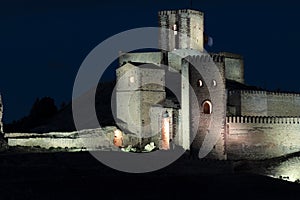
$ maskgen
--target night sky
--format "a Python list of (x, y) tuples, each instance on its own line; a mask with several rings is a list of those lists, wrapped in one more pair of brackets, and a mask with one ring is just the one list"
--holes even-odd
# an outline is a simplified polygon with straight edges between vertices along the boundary
[[(49, 96), (54, 98), (58, 106), (63, 101), (67, 102), (71, 101), (73, 83), (80, 65), (89, 52), (102, 41), (111, 36), (125, 30), (139, 27), (158, 26), (157, 11), (167, 9), (181, 9), (190, 8), (190, 0), (143, 0), (137, 1), (130, 0), (126, 1), (122, 0), (99, 1), (93, 0), (62, 0), (58, 1), (50, 0), (3, 0), (0, 4), (0, 46), (1, 56), (0, 89), (4, 102), (4, 122), (9, 122), (22, 117), (28, 114), (33, 103), (37, 97)], [(192, 8), (205, 12), (205, 32), (214, 38), (214, 46), (206, 50), (215, 52), (224, 51), (242, 54), (245, 60), (245, 78), (247, 84), (259, 86), (269, 89), (277, 89), (300, 92), (299, 65), (300, 29), (299, 23), (300, 15), (300, 2), (288, 0), (282, 1), (266, 0), (262, 2), (257, 0), (229, 0), (225, 1), (205, 0), (193, 0)], [(112, 75), (105, 78), (110, 79)]]

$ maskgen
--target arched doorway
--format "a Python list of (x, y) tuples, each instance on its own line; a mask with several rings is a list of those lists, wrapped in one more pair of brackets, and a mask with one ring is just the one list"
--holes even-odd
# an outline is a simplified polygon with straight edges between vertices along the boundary
[(121, 131), (117, 129), (114, 131), (114, 137), (113, 141), (114, 145), (118, 147), (122, 147), (123, 145), (123, 135)]
[(206, 114), (211, 114), (212, 112), (212, 103), (210, 101), (206, 100), (207, 101), (204, 101), (202, 105), (203, 113)]

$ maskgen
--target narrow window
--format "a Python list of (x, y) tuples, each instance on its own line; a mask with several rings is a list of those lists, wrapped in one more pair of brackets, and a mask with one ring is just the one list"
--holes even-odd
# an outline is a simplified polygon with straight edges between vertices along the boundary
[(179, 35), (177, 34), (178, 32), (178, 23), (176, 23), (173, 25), (173, 29), (175, 38), (174, 37), (175, 41), (174, 40), (175, 44), (174, 50), (179, 49)]
[(202, 79), (201, 81), (199, 78), (198, 83), (198, 87), (202, 87), (203, 85)]
[(176, 22), (173, 26), (174, 35), (177, 35), (177, 25)]
[(216, 80), (214, 80), (213, 79), (212, 84), (214, 87), (218, 85), (217, 84)]

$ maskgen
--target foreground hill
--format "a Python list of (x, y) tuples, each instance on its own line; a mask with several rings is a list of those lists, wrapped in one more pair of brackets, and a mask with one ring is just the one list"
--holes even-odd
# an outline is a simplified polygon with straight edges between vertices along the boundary
[(99, 162), (87, 152), (79, 152), (75, 153), (60, 153), (0, 154), (0, 185), (1, 199), (102, 199), (209, 199), (299, 199), (300, 191), (300, 185), (269, 177), (245, 173), (239, 173), (235, 170), (234, 163), (230, 161), (222, 161), (192, 160), (185, 157), (184, 156), (169, 166), (158, 171), (144, 174), (130, 174), (116, 171), (106, 166)]

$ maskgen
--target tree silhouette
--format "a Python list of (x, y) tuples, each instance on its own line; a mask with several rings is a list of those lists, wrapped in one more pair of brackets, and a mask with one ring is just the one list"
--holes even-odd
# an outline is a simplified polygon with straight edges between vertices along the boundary
[(58, 111), (57, 107), (56, 107), (54, 99), (53, 99), (49, 97), (44, 97), (40, 99), (38, 98), (37, 98), (32, 107), (29, 115), (24, 117), (19, 120), (15, 121), (14, 119), (13, 123), (5, 125), (4, 128), (6, 132), (28, 132), (32, 129), (40, 125), (42, 125), (50, 118), (55, 115)]
[(30, 114), (30, 116), (34, 118), (39, 119), (47, 118), (53, 116), (56, 112), (57, 114), (57, 108), (53, 99), (49, 97), (45, 97), (40, 100), (41, 99), (37, 98), (31, 109)]

